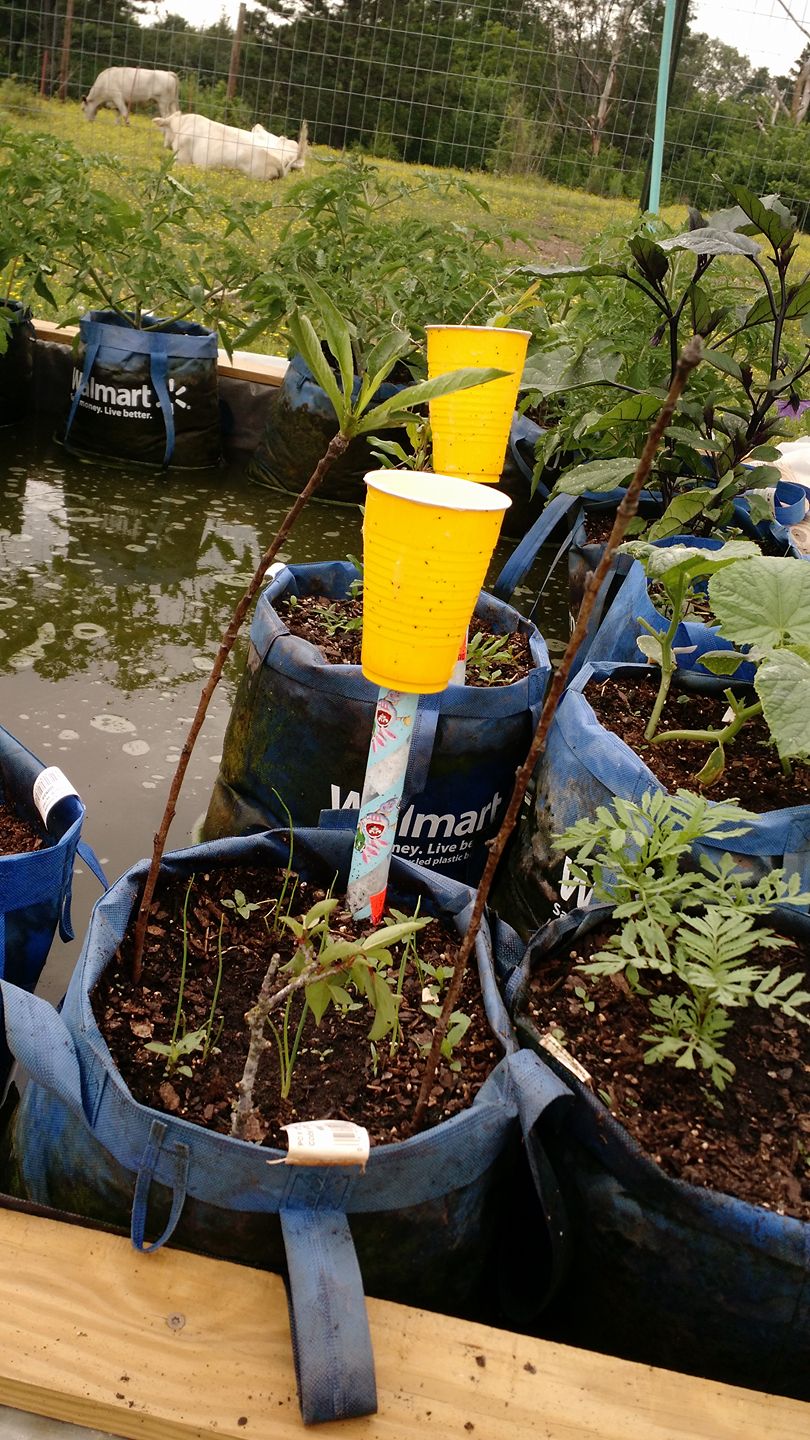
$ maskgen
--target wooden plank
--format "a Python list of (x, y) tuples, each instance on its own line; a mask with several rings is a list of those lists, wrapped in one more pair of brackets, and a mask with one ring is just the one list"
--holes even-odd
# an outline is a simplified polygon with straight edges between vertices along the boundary
[[(140, 1257), (124, 1238), (9, 1211), (0, 1211), (0, 1403), (141, 1440), (301, 1440), (284, 1289), (279, 1277), (171, 1249)], [(810, 1406), (377, 1301), (368, 1302), (376, 1360), (380, 1410), (373, 1418), (321, 1426), (313, 1433), (336, 1440), (597, 1440), (805, 1440), (810, 1430)]]
[[(278, 387), (282, 382), (289, 363), (284, 357), (265, 355), (244, 351), (233, 351), (233, 359), (229, 358), (225, 350), (219, 348), (217, 365), (219, 376), (247, 380), (257, 384)], [(35, 319), (33, 323), (38, 338), (53, 343), (71, 345), (78, 331), (78, 326), (60, 326), (48, 320)]]

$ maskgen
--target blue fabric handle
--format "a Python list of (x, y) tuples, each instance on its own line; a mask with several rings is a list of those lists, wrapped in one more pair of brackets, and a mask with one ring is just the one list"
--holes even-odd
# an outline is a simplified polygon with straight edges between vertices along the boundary
[(420, 795), (426, 790), (434, 747), (439, 716), (441, 692), (420, 697), (413, 730), (403, 789), (402, 808), (406, 807), (412, 798)]
[(174, 1172), (171, 1209), (163, 1231), (155, 1241), (147, 1244), (145, 1238), (149, 1196), (152, 1182), (168, 1131), (167, 1125), (156, 1118), (152, 1123), (147, 1143), (138, 1172), (135, 1187), (131, 1217), (131, 1242), (134, 1248), (143, 1253), (150, 1253), (162, 1247), (172, 1235), (180, 1218), (186, 1200), (190, 1154), (189, 1147), (181, 1142), (174, 1142), (169, 1152)]
[(284, 1208), (279, 1212), (288, 1268), (291, 1333), (302, 1415), (305, 1425), (374, 1414), (377, 1402), (374, 1361), (361, 1274), (346, 1214), (339, 1210), (313, 1208)]
[(66, 425), (64, 437), (66, 441), (71, 429), (83, 393), (87, 386), (94, 363), (103, 338), (103, 327), (96, 322), (86, 321), (83, 326), (85, 345), (85, 353), (82, 374), (74, 396)]
[(77, 851), (92, 873), (99, 881), (105, 890), (109, 889), (109, 883), (100, 862), (91, 846), (85, 840), (80, 840), (77, 846)]
[(168, 356), (169, 336), (162, 332), (150, 332), (151, 344), (149, 350), (150, 376), (161, 407), (166, 433), (166, 442), (163, 463), (164, 468), (169, 465), (174, 451), (175, 441), (175, 426), (173, 409), (168, 387)]
[(579, 496), (560, 494), (547, 503), (540, 515), (520, 542), (495, 581), (492, 592), (498, 599), (508, 601), (516, 588), (531, 567), (541, 546), (549, 539), (558, 525), (568, 514), (570, 510), (581, 503)]

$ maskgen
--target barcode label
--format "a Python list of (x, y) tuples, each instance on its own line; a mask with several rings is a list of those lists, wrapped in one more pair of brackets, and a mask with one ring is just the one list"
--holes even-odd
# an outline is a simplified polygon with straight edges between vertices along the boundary
[(358, 1164), (364, 1169), (370, 1153), (370, 1139), (366, 1129), (351, 1122), (338, 1120), (319, 1120), (306, 1122), (299, 1122), (284, 1126), (288, 1139), (287, 1163), (301, 1165), (337, 1165)]

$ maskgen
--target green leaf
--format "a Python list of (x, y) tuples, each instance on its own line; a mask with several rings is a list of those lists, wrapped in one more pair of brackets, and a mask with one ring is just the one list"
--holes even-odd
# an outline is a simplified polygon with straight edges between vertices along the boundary
[(661, 517), (652, 525), (647, 533), (650, 541), (657, 541), (678, 534), (683, 534), (692, 520), (702, 513), (705, 505), (711, 494), (708, 488), (699, 487), (675, 497)]
[(592, 348), (578, 355), (573, 346), (563, 345), (551, 350), (529, 354), (519, 387), (521, 392), (536, 391), (546, 397), (594, 385), (610, 384), (614, 382), (623, 364), (623, 358), (620, 352), (609, 348), (596, 350)]
[(669, 268), (669, 262), (664, 252), (664, 245), (659, 245), (648, 236), (640, 233), (630, 237), (628, 241), (628, 248), (634, 259), (638, 268), (645, 277), (653, 283), (662, 281)]
[(737, 562), (754, 563), (754, 558), (748, 561), (747, 557), (760, 557), (759, 547), (751, 541), (728, 541), (717, 549), (708, 549), (676, 544), (665, 547), (652, 545), (645, 541), (631, 541), (623, 548), (643, 564), (649, 580), (661, 581), (670, 592), (685, 578), (690, 581), (730, 566)]
[(665, 432), (665, 436), (672, 438), (681, 443), (687, 445), (698, 452), (704, 451), (710, 454), (722, 452), (725, 447), (721, 442), (705, 436), (699, 431), (676, 425), (670, 425)]
[(703, 767), (694, 777), (697, 783), (702, 786), (708, 786), (716, 782), (723, 773), (725, 766), (725, 760), (724, 751), (722, 745), (717, 745), (711, 752)]
[(759, 297), (746, 314), (743, 324), (746, 328), (772, 321), (775, 319), (770, 297), (766, 294)]
[(734, 674), (747, 657), (733, 650), (718, 650), (704, 652), (700, 657), (700, 663), (716, 675), (727, 676)]
[(336, 378), (323, 353), (321, 344), (309, 318), (299, 310), (294, 310), (288, 318), (288, 327), (291, 339), (295, 348), (304, 358), (317, 382), (326, 393), (335, 411), (341, 430), (345, 430), (349, 412), (350, 395), (344, 398), (339, 389)]
[(795, 319), (800, 318), (810, 313), (810, 278), (790, 291), (784, 314), (786, 319)]
[[(767, 655), (758, 667), (755, 678), (755, 688), (763, 707), (764, 716), (781, 758), (810, 758), (810, 730), (807, 725), (810, 712), (810, 662), (786, 649)], [(795, 559), (792, 563), (802, 570), (806, 567)]]
[(714, 327), (715, 321), (715, 314), (707, 293), (699, 285), (692, 283), (689, 288), (689, 293), (694, 333), (706, 337)]
[(343, 394), (348, 402), (352, 393), (354, 378), (354, 363), (351, 342), (351, 337), (354, 329), (340, 312), (326, 291), (309, 276), (305, 276), (304, 281), (315, 303), (327, 345), (339, 367)]
[(710, 348), (706, 348), (703, 353), (704, 361), (721, 372), (742, 382), (742, 370), (737, 361), (729, 354), (720, 350)]
[(639, 461), (634, 457), (621, 457), (623, 458), (597, 460), (576, 466), (562, 473), (554, 488), (553, 494), (563, 493), (577, 495), (590, 491), (607, 491), (615, 488), (635, 472)]
[(727, 184), (726, 188), (732, 197), (751, 220), (757, 231), (761, 231), (776, 249), (788, 243), (793, 237), (796, 227), (795, 218), (776, 196), (758, 197), (747, 188), (739, 185)]
[(759, 557), (723, 570), (709, 580), (710, 603), (722, 636), (736, 644), (754, 646), (757, 650), (769, 651), (798, 644), (810, 645), (810, 567), (792, 557)]
[(655, 664), (661, 664), (663, 656), (663, 648), (660, 639), (648, 634), (642, 634), (636, 637), (636, 644), (639, 650), (645, 657), (648, 662)]
[(397, 361), (414, 348), (410, 335), (396, 329), (392, 329), (378, 341), (365, 359), (365, 372), (356, 406), (356, 413), (361, 414), (365, 411), (367, 405), (387, 378)]
[(404, 423), (401, 417), (406, 412), (406, 408), (425, 403), (448, 394), (469, 389), (505, 377), (509, 372), (493, 368), (462, 368), (429, 380), (420, 382), (408, 387), (376, 406), (353, 427), (353, 433), (360, 434), (375, 430), (382, 424)]
[(588, 425), (584, 433), (591, 433), (605, 429), (615, 424), (625, 424), (637, 422), (647, 422), (659, 413), (665, 398), (663, 393), (659, 396), (646, 393), (626, 397)]
[(760, 253), (760, 246), (749, 237), (735, 231), (717, 230), (707, 225), (660, 241), (661, 251), (684, 250), (700, 255), (716, 256), (721, 255), (733, 255), (755, 257)]

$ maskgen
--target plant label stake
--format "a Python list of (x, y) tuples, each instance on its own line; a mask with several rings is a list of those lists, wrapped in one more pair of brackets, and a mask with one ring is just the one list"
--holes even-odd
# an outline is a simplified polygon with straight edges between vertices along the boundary
[(388, 470), (368, 473), (364, 525), (364, 616), (361, 664), (364, 676), (379, 688), (347, 891), (347, 904), (354, 918), (378, 920), (383, 912), (409, 753), (420, 696), (444, 691), (460, 655), (459, 637), (465, 635), (510, 499), (485, 487), (450, 476)]
[(354, 919), (370, 918), (377, 924), (384, 910), (388, 876), (399, 816), (414, 724), (420, 698), (418, 694), (393, 691), (381, 687), (378, 694), (347, 890), (347, 901)]

